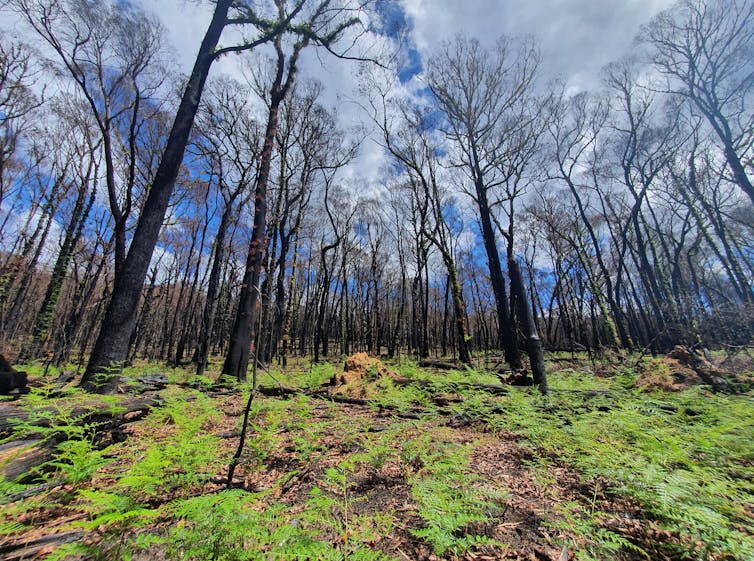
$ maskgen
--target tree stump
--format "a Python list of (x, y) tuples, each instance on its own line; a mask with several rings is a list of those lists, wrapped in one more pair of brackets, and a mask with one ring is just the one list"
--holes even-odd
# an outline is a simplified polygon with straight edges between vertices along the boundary
[(17, 395), (29, 392), (27, 374), (23, 372), (16, 371), (4, 356), (0, 353), (0, 395)]

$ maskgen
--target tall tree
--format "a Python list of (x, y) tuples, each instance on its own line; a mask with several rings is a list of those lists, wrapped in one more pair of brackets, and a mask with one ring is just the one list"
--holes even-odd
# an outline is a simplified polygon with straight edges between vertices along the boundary
[[(348, 152), (342, 153), (342, 136), (336, 133), (337, 127), (334, 115), (320, 105), (321, 85), (312, 81), (289, 97), (284, 106), (278, 138), (279, 153), (278, 174), (278, 211), (272, 222), (279, 245), (273, 269), (276, 273), (274, 310), (267, 310), (272, 324), (264, 329), (269, 331), (267, 342), (267, 352), (263, 360), (270, 361), (281, 337), (293, 294), (290, 285), (295, 276), (295, 268), (289, 271), (288, 260), (293, 245), (296, 258), (295, 246), (312, 197), (313, 190), (319, 185), (321, 171), (337, 167), (349, 157)], [(268, 270), (269, 290), (272, 289), (273, 271)], [(288, 287), (286, 291), (286, 279), (288, 275)]]
[(210, 340), (215, 327), (219, 302), (222, 271), (228, 251), (228, 234), (232, 222), (238, 219), (243, 208), (253, 192), (249, 187), (254, 183), (259, 167), (260, 139), (261, 135), (258, 124), (252, 117), (249, 102), (251, 91), (239, 83), (223, 80), (213, 85), (210, 91), (210, 98), (199, 122), (199, 136), (196, 147), (207, 162), (209, 175), (215, 177), (222, 200), (221, 216), (218, 224), (212, 249), (212, 264), (207, 286), (203, 318), (197, 349), (197, 374), (202, 375), (206, 367), (209, 354)]
[(51, 58), (62, 73), (70, 78), (88, 106), (101, 137), (105, 177), (109, 206), (114, 219), (115, 243), (115, 275), (119, 276), (123, 269), (127, 248), (127, 230), (137, 188), (137, 146), (139, 130), (150, 112), (149, 99), (162, 82), (158, 58), (162, 29), (142, 12), (131, 6), (118, 5), (110, 0), (44, 0), (40, 1), (14, 0), (13, 5), (35, 32), (51, 49)]
[(485, 49), (477, 41), (459, 36), (451, 43), (444, 43), (442, 50), (428, 62), (428, 80), (431, 91), (446, 119), (445, 132), (454, 145), (452, 157), (460, 168), (464, 171), (474, 187), (468, 191), (477, 206), (483, 242), (486, 251), (498, 316), (499, 340), (505, 351), (506, 360), (514, 370), (522, 367), (515, 326), (511, 314), (491, 209), (491, 192), (504, 182), (498, 165), (504, 152), (505, 128), (509, 125), (516, 108), (532, 87), (539, 61), (539, 55), (535, 46), (529, 42), (515, 42), (511, 39), (501, 38), (492, 52)]
[[(280, 107), (294, 84), (298, 70), (298, 60), (301, 52), (310, 41), (306, 36), (298, 37), (289, 54), (284, 51), (282, 33), (273, 40), (276, 56), (272, 82), (267, 91), (261, 92), (268, 102), (267, 111), (267, 121), (260, 158), (259, 172), (256, 181), (254, 199), (254, 221), (238, 308), (229, 347), (221, 374), (233, 377), (245, 382), (251, 350), (257, 351), (256, 346), (252, 341), (259, 312), (257, 309), (260, 301), (260, 280), (262, 276), (262, 265), (267, 246), (267, 193), (278, 128)], [(284, 2), (277, 0), (280, 16), (284, 17)]]
[(719, 139), (723, 149), (723, 154), (736, 184), (754, 202), (754, 188), (751, 177), (754, 170), (752, 166), (754, 118), (752, 107), (752, 95), (754, 91), (754, 6), (753, 0), (681, 0), (671, 8), (658, 15), (641, 31), (640, 38), (651, 47), (650, 58), (666, 82), (660, 86), (664, 90), (684, 97), (705, 117)]
[(60, 115), (60, 130), (56, 136), (61, 150), (72, 153), (70, 167), (71, 181), (74, 185), (72, 190), (75, 194), (74, 203), (66, 220), (64, 232), (41, 305), (35, 317), (32, 329), (32, 341), (24, 349), (20, 356), (25, 359), (37, 357), (40, 352), (53, 322), (53, 317), (71, 261), (83, 234), (84, 227), (95, 202), (101, 158), (98, 148), (99, 141), (93, 130), (91, 119), (87, 119), (87, 115), (68, 100), (67, 105), (57, 104)]
[[(212, 63), (224, 54), (249, 50), (273, 40), (286, 30), (301, 25), (304, 33), (310, 35), (310, 41), (330, 48), (334, 38), (332, 25), (325, 25), (318, 29), (297, 22), (297, 18), (308, 4), (307, 0), (298, 0), (281, 15), (277, 9), (272, 15), (259, 13), (249, 1), (217, 0), (212, 18), (198, 52), (196, 60), (180, 101), (161, 160), (140, 215), (124, 265), (124, 274), (118, 277), (81, 384), (88, 389), (101, 392), (111, 392), (116, 388), (118, 375), (128, 354), (129, 343), (136, 319), (136, 312), (149, 265), (173, 190), (205, 84)], [(252, 38), (245, 38), (241, 43), (217, 48), (224, 29), (252, 28), (257, 34)], [(342, 22), (337, 20), (335, 28), (338, 32)]]
[[(608, 106), (601, 100), (587, 94), (580, 94), (568, 100), (562, 99), (562, 105), (556, 112), (548, 128), (552, 138), (552, 146), (555, 171), (554, 176), (565, 183), (574, 199), (579, 216), (591, 242), (592, 251), (586, 252), (584, 247), (576, 247), (582, 266), (589, 272), (590, 288), (603, 317), (605, 317), (608, 345), (630, 347), (631, 343), (630, 335), (622, 319), (622, 313), (615, 295), (613, 279), (603, 249), (603, 244), (589, 214), (589, 199), (584, 198), (581, 188), (580, 174), (585, 170), (594, 170), (595, 166), (590, 166), (597, 148), (598, 139), (604, 127), (609, 114)], [(597, 265), (595, 272), (588, 264), (588, 257), (592, 253)], [(596, 176), (586, 171), (587, 181), (594, 181)]]
[[(335, 10), (329, 0), (309, 1), (308, 9), (302, 13), (303, 21), (294, 26), (289, 26), (274, 38), (275, 59), (272, 82), (268, 91), (267, 122), (260, 159), (259, 173), (257, 177), (254, 200), (255, 206), (253, 227), (239, 304), (227, 354), (221, 374), (245, 380), (252, 344), (256, 354), (256, 346), (252, 340), (259, 316), (260, 286), (262, 267), (267, 246), (267, 194), (274, 148), (278, 129), (280, 108), (294, 84), (298, 70), (298, 63), (301, 52), (309, 45), (323, 45), (329, 50), (353, 26), (360, 21), (351, 17), (348, 9)], [(279, 22), (288, 19), (286, 0), (275, 0)], [(286, 53), (284, 38), (293, 40), (290, 52)]]
[(467, 313), (452, 244), (454, 233), (450, 223), (455, 210), (455, 202), (439, 184), (441, 149), (433, 141), (432, 109), (415, 107), (400, 103), (397, 109), (400, 117), (391, 120), (385, 94), (380, 94), (380, 105), (373, 104), (377, 122), (382, 132), (384, 145), (390, 154), (400, 163), (407, 176), (408, 195), (412, 198), (411, 206), (428, 209), (420, 225), (422, 235), (438, 250), (447, 272), (449, 290), (452, 297), (458, 355), (462, 363), (471, 365), (471, 357), (466, 317)]

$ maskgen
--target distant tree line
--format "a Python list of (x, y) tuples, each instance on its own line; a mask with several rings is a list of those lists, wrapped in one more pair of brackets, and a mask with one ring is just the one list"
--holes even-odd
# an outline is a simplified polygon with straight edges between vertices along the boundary
[[(447, 42), (425, 64), (418, 93), (397, 78), (400, 60), (353, 48), (379, 35), (380, 4), (302, 0), (247, 2), (218, 1), (190, 77), (172, 74), (158, 23), (134, 6), (108, 0), (12, 1), (3, 8), (34, 30), (30, 43), (0, 38), (0, 349), (21, 358), (87, 365), (84, 386), (97, 391), (113, 391), (120, 368), (138, 358), (193, 365), (203, 374), (211, 354), (224, 357), (223, 373), (244, 380), (251, 360), (267, 363), (305, 354), (319, 361), (363, 350), (376, 355), (453, 356), (468, 364), (481, 353), (500, 350), (512, 369), (523, 369), (525, 353), (539, 387), (546, 390), (542, 350), (621, 348), (662, 352), (676, 345), (750, 346), (754, 332), (754, 5), (752, 0), (682, 1), (654, 18), (639, 33), (634, 55), (606, 66), (599, 91), (569, 94), (560, 83), (544, 83), (535, 41), (502, 37), (491, 49), (461, 35)], [(362, 143), (322, 101), (322, 85), (298, 78), (298, 61), (305, 48), (362, 60), (361, 106), (378, 133)], [(385, 152), (384, 184), (376, 187), (343, 172), (359, 151)], [(214, 60), (241, 52), (245, 80), (207, 76)], [(244, 30), (240, 44), (220, 41), (231, 26)]]

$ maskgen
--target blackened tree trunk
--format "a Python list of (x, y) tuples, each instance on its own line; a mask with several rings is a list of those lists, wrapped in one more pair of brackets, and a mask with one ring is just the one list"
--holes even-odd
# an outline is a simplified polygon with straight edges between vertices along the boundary
[(145, 338), (146, 327), (147, 321), (151, 316), (157, 288), (157, 279), (161, 258), (156, 265), (152, 267), (149, 284), (139, 313), (137, 317), (137, 328), (132, 335), (132, 339), (129, 345), (130, 349), (129, 362), (134, 360), (137, 352), (141, 345), (141, 343)]
[[(278, 270), (279, 266), (284, 267), (284, 262), (278, 258), (278, 245), (283, 246), (279, 235), (280, 226), (282, 221), (281, 214), (282, 201), (284, 197), (281, 192), (275, 200), (271, 223), (269, 229), (272, 236), (271, 242), (267, 242), (269, 247), (264, 260), (263, 268), (266, 272), (261, 288), (261, 317), (258, 325), (264, 335), (259, 337), (259, 347), (257, 351), (260, 361), (264, 363), (270, 363), (273, 352), (272, 348), (274, 315), (271, 307), (273, 288), (275, 277), (284, 276), (284, 269)], [(286, 157), (281, 154), (281, 161)]]
[(447, 356), (447, 329), (448, 315), (449, 291), (450, 290), (449, 283), (449, 275), (446, 279), (443, 300), (443, 311), (441, 335), (441, 356)]
[(458, 350), (460, 362), (469, 366), (472, 361), (468, 341), (468, 334), (466, 324), (466, 308), (463, 299), (461, 287), (459, 282), (455, 264), (451, 261), (446, 261), (446, 266), (448, 270), (448, 283), (451, 291), (452, 297), (457, 340), (456, 345)]
[(299, 254), (298, 247), (298, 238), (297, 234), (294, 241), (291, 273), (288, 283), (288, 295), (285, 304), (285, 310), (282, 319), (281, 337), (280, 360), (281, 365), (285, 368), (287, 364), (288, 351), (291, 346), (290, 342), (294, 301), (294, 290), (296, 282), (296, 274), (298, 263)]
[[(176, 286), (179, 286), (174, 308), (168, 308), (166, 318), (171, 315), (171, 321), (166, 322), (166, 327), (165, 334), (167, 344), (167, 348), (163, 355), (167, 363), (175, 365), (173, 352), (174, 346), (177, 342), (176, 332), (180, 329), (179, 325), (181, 316), (181, 310), (184, 306), (185, 294), (190, 299), (190, 288), (188, 282), (191, 270), (191, 266), (196, 249), (197, 243), (197, 231), (198, 223), (194, 222), (191, 226), (189, 234), (191, 241), (188, 251), (183, 258), (178, 260), (180, 264), (176, 263)], [(182, 264), (185, 264), (185, 268), (181, 270)], [(201, 252), (201, 246), (198, 251)]]
[[(87, 319), (87, 309), (99, 307), (89, 305), (93, 299), (101, 278), (105, 272), (107, 265), (107, 257), (114, 241), (112, 237), (107, 242), (101, 233), (99, 233), (89, 256), (84, 260), (87, 264), (83, 275), (72, 296), (71, 303), (71, 310), (59, 337), (57, 337), (54, 364), (59, 365), (69, 361), (74, 346), (77, 339), (81, 341), (79, 348), (83, 354), (85, 345), (80, 333), (86, 329)], [(100, 258), (97, 259), (98, 251), (101, 246)]]
[[(400, 348), (402, 330), (406, 304), (406, 296), (407, 276), (405, 258), (402, 245), (402, 238), (399, 230), (397, 246), (400, 270), (400, 288), (398, 310), (394, 328), (390, 336), (388, 348), (388, 358), (392, 359)], [(396, 214), (396, 218), (399, 225), (400, 217)]]
[(485, 187), (478, 180), (476, 188), (477, 201), (484, 247), (487, 255), (491, 281), (498, 319), (499, 327), (499, 343), (503, 348), (506, 360), (513, 370), (519, 370), (523, 368), (519, 350), (516, 330), (512, 320), (499, 253), (496, 241)]
[[(592, 291), (598, 299), (598, 303), (602, 309), (605, 299), (610, 307), (611, 317), (606, 308), (603, 310), (604, 320), (606, 324), (609, 346), (622, 346), (626, 348), (632, 348), (632, 342), (622, 318), (623, 314), (614, 297), (615, 293), (612, 278), (603, 258), (602, 249), (597, 235), (586, 213), (585, 207), (577, 187), (563, 166), (559, 163), (562, 176), (577, 204), (579, 215), (592, 243), (595, 257), (598, 266), (598, 270), (601, 274), (606, 288), (603, 294), (597, 281), (592, 282)], [(591, 270), (584, 259), (585, 269)]]
[(529, 302), (519, 265), (515, 259), (510, 259), (508, 263), (509, 274), (511, 282), (511, 289), (516, 305), (518, 318), (526, 338), (527, 353), (530, 359), (533, 378), (541, 393), (545, 395), (548, 391), (542, 344)]
[(234, 212), (232, 200), (224, 209), (214, 242), (213, 261), (207, 288), (206, 301), (204, 309), (202, 327), (197, 348), (197, 375), (202, 376), (207, 366), (209, 354), (210, 340), (216, 321), (219, 299), (219, 291), (226, 246), (226, 237), (231, 218)]
[(28, 300), (28, 294), (32, 284), (32, 279), (37, 273), (37, 267), (43, 252), (53, 221), (54, 209), (52, 203), (48, 203), (43, 209), (43, 213), (31, 238), (30, 243), (39, 240), (36, 246), (28, 245), (29, 249), (34, 248), (33, 253), (17, 284), (18, 286), (10, 310), (7, 315), (7, 322), (4, 327), (10, 339), (15, 338), (23, 315), (23, 308)]
[(327, 264), (327, 253), (337, 248), (340, 244), (342, 239), (336, 232), (336, 240), (331, 244), (326, 245), (321, 249), (320, 256), (322, 275), (322, 285), (319, 299), (317, 301), (317, 312), (315, 328), (314, 345), (314, 362), (318, 362), (320, 355), (320, 342), (322, 346), (322, 353), (326, 358), (328, 351), (328, 344), (324, 326), (331, 281), (331, 273)]
[(147, 272), (179, 170), (209, 70), (215, 57), (215, 50), (225, 25), (232, 0), (218, 0), (208, 29), (200, 47), (195, 64), (183, 95), (167, 141), (164, 153), (139, 219), (121, 274), (115, 279), (112, 297), (105, 312), (103, 321), (81, 384), (86, 390), (109, 394), (117, 388), (118, 376), (128, 355), (130, 338), (134, 328), (138, 306)]
[[(278, 348), (282, 338), (286, 338), (284, 342), (285, 354), (281, 345), (280, 356), (282, 361), (289, 350), (291, 318), (293, 291), (295, 286), (296, 268), (298, 257), (298, 232), (305, 208), (308, 203), (308, 197), (302, 193), (299, 202), (297, 212), (290, 227), (287, 227), (287, 220), (285, 220), (288, 210), (285, 211), (279, 227), (279, 233), (281, 241), (281, 247), (278, 262), (279, 273), (277, 279), (275, 305), (276, 313), (271, 346), (271, 352)], [(287, 269), (287, 257), (292, 244), (293, 246), (293, 255), (290, 276), (287, 280), (285, 273)], [(286, 204), (286, 209), (290, 208), (289, 200)], [(288, 287), (286, 291), (286, 279)]]
[[(185, 307), (181, 324), (179, 327), (181, 333), (176, 348), (174, 363), (177, 367), (183, 363), (183, 356), (186, 350), (194, 318), (198, 301), (198, 288), (200, 284), (200, 274), (203, 250), (207, 232), (210, 222), (209, 206), (207, 206), (202, 227), (201, 238), (199, 242), (199, 254), (195, 264), (192, 282), (189, 292), (188, 301)], [(209, 199), (209, 187), (206, 195)], [(203, 285), (204, 279), (201, 282)]]
[(254, 328), (257, 318), (260, 295), (259, 285), (263, 260), (266, 250), (267, 189), (269, 182), (271, 163), (277, 133), (280, 107), (296, 78), (298, 55), (307, 44), (307, 40), (297, 42), (287, 63), (287, 77), (286, 73), (286, 57), (283, 50), (281, 35), (275, 39), (277, 58), (276, 73), (270, 93), (267, 123), (255, 191), (255, 215), (238, 308), (227, 354), (222, 371), (223, 375), (234, 377), (240, 381), (245, 381), (247, 371)]

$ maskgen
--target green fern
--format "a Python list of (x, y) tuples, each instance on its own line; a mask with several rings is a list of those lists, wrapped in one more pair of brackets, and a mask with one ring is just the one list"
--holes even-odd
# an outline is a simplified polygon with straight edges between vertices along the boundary
[(113, 461), (106, 457), (108, 449), (97, 450), (90, 440), (82, 440), (70, 440), (60, 443), (53, 459), (43, 465), (56, 469), (53, 477), (57, 478), (63, 476), (67, 481), (75, 486), (90, 480), (96, 471)]
[[(680, 534), (689, 543), (704, 542), (701, 550), (695, 553), (700, 560), (708, 559), (710, 555), (754, 559), (754, 538), (739, 530), (752, 524), (744, 505), (754, 503), (754, 443), (750, 437), (754, 432), (750, 397), (713, 395), (698, 389), (672, 394), (649, 394), (628, 388), (635, 375), (625, 372), (609, 386), (603, 381), (589, 381), (590, 376), (567, 371), (552, 377), (553, 395), (542, 400), (528, 392), (513, 391), (506, 399), (505, 412), (489, 417), (491, 426), (523, 434), (535, 455), (540, 455), (546, 463), (552, 456), (579, 469), (587, 480), (599, 478), (613, 482), (613, 490), (633, 497), (666, 529)], [(592, 542), (597, 559), (609, 544), (631, 550), (631, 545), (614, 536), (593, 531), (584, 534)], [(607, 389), (612, 397), (571, 389)], [(599, 528), (599, 520), (592, 520), (593, 528)], [(691, 548), (683, 546), (686, 555)]]
[(412, 494), (418, 505), (418, 511), (426, 526), (412, 532), (418, 537), (427, 540), (438, 554), (450, 553), (460, 555), (476, 546), (487, 543), (495, 543), (487, 536), (477, 534), (475, 530), (498, 517), (503, 509), (507, 493), (482, 480), (480, 476), (471, 472), (468, 466), (469, 458), (473, 446), (431, 440), (427, 435), (408, 443), (409, 461), (418, 461), (425, 466), (419, 473), (409, 479), (412, 486)]
[(203, 426), (217, 415), (211, 401), (205, 396), (198, 396), (192, 401), (176, 398), (171, 399), (165, 406), (149, 417), (147, 423), (157, 427), (170, 424), (172, 430), (144, 450), (141, 456), (117, 482), (116, 488), (126, 494), (142, 500), (150, 496), (162, 495), (178, 488), (189, 489), (201, 483), (211, 466), (223, 461), (216, 456), (219, 445), (218, 438), (204, 430)]

